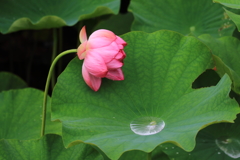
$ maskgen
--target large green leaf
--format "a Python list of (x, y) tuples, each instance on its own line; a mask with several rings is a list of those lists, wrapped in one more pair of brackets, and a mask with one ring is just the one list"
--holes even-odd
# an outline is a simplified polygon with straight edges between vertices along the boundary
[[(82, 61), (76, 58), (69, 64), (65, 70), (59, 77), (52, 96), (52, 120), (59, 119), (62, 121), (62, 132), (64, 144), (68, 147), (81, 142), (93, 144), (99, 147), (111, 159), (118, 159), (123, 152), (134, 149), (149, 152), (161, 143), (170, 141), (189, 151), (193, 149), (195, 144), (195, 136), (200, 129), (212, 123), (224, 121), (232, 122), (236, 114), (240, 112), (239, 108), (236, 101), (231, 99), (227, 96), (230, 90), (231, 81), (227, 75), (223, 77), (217, 86), (195, 90), (191, 88), (193, 82), (206, 68), (211, 67), (212, 60), (210, 50), (202, 43), (194, 37), (185, 37), (175, 32), (169, 31), (160, 31), (149, 34), (142, 32), (130, 32), (122, 37), (128, 44), (125, 50), (127, 55), (123, 69), (125, 76), (125, 80), (115, 82), (104, 79), (100, 90), (97, 92), (92, 91), (85, 83), (82, 78), (81, 71)], [(146, 132), (161, 128), (162, 119), (166, 125), (162, 131), (156, 131), (156, 134)], [(141, 123), (144, 128), (139, 131), (135, 131), (133, 123)]]
[[(4, 91), (0, 93), (0, 125), (1, 123), (0, 132), (0, 139), (16, 139), (25, 140), (36, 139), (40, 137), (41, 124), (42, 106), (43, 92), (36, 89), (27, 88), (25, 89), (20, 89), (16, 90)], [(50, 98), (48, 99), (47, 122), (46, 133), (52, 133), (61, 134), (61, 122), (50, 122)]]
[(150, 32), (156, 31), (162, 29), (166, 29), (176, 31), (185, 35), (190, 33), (196, 36), (206, 33), (216, 37), (227, 35), (231, 35), (235, 27), (232, 22), (224, 16), (224, 10), (220, 4), (213, 4), (211, 0), (193, 0), (189, 1), (183, 0), (153, 0), (149, 1), (141, 0), (131, 0), (130, 9), (133, 13), (135, 19), (131, 30), (139, 30), (143, 31)]
[(239, 94), (240, 94), (240, 62), (239, 64), (240, 56), (240, 42), (237, 38), (231, 37), (223, 37), (218, 39), (214, 38), (209, 35), (202, 35), (198, 37), (212, 50), (212, 51), (214, 55), (213, 57), (215, 61), (217, 70), (217, 73), (222, 77), (226, 73), (229, 75), (233, 82), (233, 90)]
[(18, 89), (27, 87), (27, 85), (21, 78), (16, 75), (13, 74), (9, 72), (0, 72), (0, 91), (8, 90), (13, 89)]
[(63, 143), (61, 137), (57, 135), (47, 135), (37, 140), (0, 140), (0, 159), (3, 160), (69, 160), (103, 160), (103, 157), (94, 149), (89, 145), (84, 144), (80, 144), (67, 149), (63, 146)]
[(196, 139), (196, 146), (192, 152), (187, 152), (178, 147), (173, 145), (174, 144), (165, 144), (161, 145), (162, 149), (170, 158), (180, 160), (215, 160), (220, 160), (218, 159), (227, 160), (233, 160), (235, 159), (240, 160), (240, 117), (238, 117), (235, 122), (234, 124), (225, 123), (215, 124), (208, 127), (199, 132), (199, 133)]
[(0, 32), (5, 33), (13, 32), (15, 31), (27, 29), (41, 29), (58, 27), (65, 26), (71, 26), (75, 24), (80, 20), (97, 17), (102, 15), (109, 14), (117, 14), (119, 9), (120, 4), (120, 0), (99, 0), (95, 1), (89, 0), (81, 0), (83, 1), (75, 0), (53, 0), (49, 1), (41, 0), (27, 0), (15, 1), (11, 0), (9, 1), (0, 1)]

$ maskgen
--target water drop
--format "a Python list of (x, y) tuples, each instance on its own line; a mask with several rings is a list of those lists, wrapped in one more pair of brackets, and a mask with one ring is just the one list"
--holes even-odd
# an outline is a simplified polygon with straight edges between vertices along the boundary
[(191, 155), (191, 153), (188, 154)]
[(174, 147), (171, 148), (174, 149)]
[(218, 152), (218, 154), (221, 154), (221, 152)]
[(240, 156), (240, 140), (232, 138), (222, 137), (217, 139), (216, 138), (215, 142), (220, 149), (221, 150), (226, 154), (231, 157), (234, 158), (239, 158)]
[(115, 118), (114, 116), (113, 118)]
[(176, 152), (176, 154), (179, 154), (179, 152)]
[(165, 149), (168, 149), (168, 147), (165, 147)]
[(196, 30), (195, 26), (192, 26), (189, 28), (191, 32), (194, 32)]
[(161, 118), (153, 117), (142, 117), (135, 120), (134, 120), (130, 123), (130, 127), (132, 131), (136, 134), (141, 135), (152, 135), (160, 132), (165, 127), (165, 123)]

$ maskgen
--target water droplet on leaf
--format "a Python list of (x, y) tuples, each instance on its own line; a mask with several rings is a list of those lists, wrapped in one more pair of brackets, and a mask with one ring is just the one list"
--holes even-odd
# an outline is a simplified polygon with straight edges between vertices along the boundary
[(224, 153), (233, 158), (239, 158), (240, 156), (240, 140), (232, 138), (221, 137), (221, 138), (215, 140), (215, 142), (217, 145)]
[(130, 124), (130, 127), (132, 131), (136, 134), (141, 135), (152, 135), (160, 132), (165, 127), (165, 123), (161, 118), (153, 117), (141, 117), (137, 119), (132, 121)]
[(190, 28), (190, 32), (194, 32), (196, 30), (195, 26), (191, 26)]

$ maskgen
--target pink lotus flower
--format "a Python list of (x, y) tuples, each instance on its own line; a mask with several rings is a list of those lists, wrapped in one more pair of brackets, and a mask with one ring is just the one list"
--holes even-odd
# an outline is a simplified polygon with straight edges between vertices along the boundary
[(124, 76), (121, 68), (123, 65), (123, 60), (126, 56), (126, 55), (122, 48), (128, 44), (124, 40), (117, 36), (112, 32), (108, 30), (102, 29), (96, 31), (92, 33), (88, 40), (87, 37), (85, 26), (81, 29), (79, 37), (81, 44), (78, 48), (77, 54), (80, 60), (84, 59), (82, 69), (82, 73), (84, 80), (89, 87), (95, 91), (99, 90), (101, 83), (101, 79), (105, 77), (112, 80), (124, 80)]

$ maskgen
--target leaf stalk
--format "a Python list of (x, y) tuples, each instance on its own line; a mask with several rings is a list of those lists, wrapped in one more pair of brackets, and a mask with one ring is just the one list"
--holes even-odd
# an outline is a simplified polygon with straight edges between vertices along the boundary
[(76, 53), (77, 51), (77, 49), (71, 49), (66, 51), (65, 51), (59, 54), (53, 61), (49, 70), (45, 86), (44, 96), (43, 101), (42, 116), (42, 120), (41, 133), (41, 137), (44, 136), (45, 132), (46, 115), (46, 114), (47, 98), (49, 86), (50, 84), (51, 78), (53, 71), (54, 67), (59, 59), (63, 56), (71, 53)]

